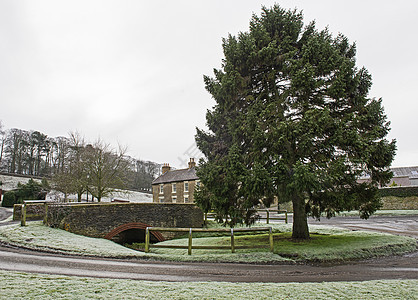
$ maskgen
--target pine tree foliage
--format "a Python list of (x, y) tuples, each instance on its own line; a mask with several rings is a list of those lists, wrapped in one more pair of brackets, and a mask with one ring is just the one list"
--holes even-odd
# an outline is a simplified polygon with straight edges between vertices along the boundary
[[(197, 203), (205, 210), (215, 210), (218, 220), (233, 226), (238, 223), (251, 224), (256, 218), (254, 207), (261, 203), (269, 205), (276, 196), (280, 202), (292, 201), (294, 212), (293, 238), (309, 238), (307, 216), (319, 218), (324, 212), (328, 218), (341, 210), (360, 209), (361, 217), (366, 218), (380, 206), (377, 185), (387, 183), (392, 175), (388, 169), (395, 154), (395, 142), (384, 139), (390, 129), (380, 99), (369, 98), (368, 94), (372, 84), (371, 77), (367, 70), (356, 66), (356, 47), (342, 33), (335, 37), (326, 29), (319, 31), (313, 22), (305, 26), (302, 13), (295, 10), (285, 10), (277, 5), (271, 8), (262, 7), (261, 16), (253, 15), (248, 32), (241, 32), (236, 36), (230, 35), (223, 40), (224, 57), (221, 69), (214, 69), (214, 77), (204, 76), (206, 88), (217, 104), (206, 115), (208, 131), (197, 129), (196, 140), (199, 148), (205, 156), (197, 170), (203, 186), (196, 199)], [(370, 182), (358, 184), (358, 177), (370, 174)]]

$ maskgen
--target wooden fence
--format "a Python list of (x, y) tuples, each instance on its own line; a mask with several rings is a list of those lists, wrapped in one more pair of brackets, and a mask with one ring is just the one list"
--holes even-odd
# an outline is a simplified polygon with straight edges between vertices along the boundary
[(24, 200), (22, 205), (21, 212), (21, 226), (26, 226), (27, 205), (27, 204), (32, 203), (43, 203), (45, 208), (45, 213), (43, 222), (45, 225), (47, 220), (48, 202), (50, 201), (42, 200)]
[[(266, 219), (266, 223), (269, 224), (270, 220), (284, 220), (287, 225), (288, 221), (288, 214), (287, 210), (270, 210), (266, 209), (264, 210), (257, 210), (257, 212), (266, 212), (266, 218), (262, 217), (260, 217), (260, 220), (265, 219)], [(284, 214), (284, 218), (283, 216), (277, 216), (281, 214)], [(274, 215), (275, 213), (276, 215)]]
[[(145, 252), (148, 253), (150, 248), (163, 248), (184, 249), (188, 249), (188, 255), (192, 255), (192, 249), (231, 249), (231, 252), (234, 253), (236, 249), (241, 249), (260, 248), (257, 246), (236, 246), (235, 243), (234, 232), (244, 232), (261, 231), (265, 231), (269, 233), (269, 248), (272, 253), (274, 247), (273, 242), (272, 227), (245, 228), (235, 228), (228, 229), (224, 228), (220, 229), (214, 229), (192, 228), (174, 228), (152, 227), (146, 227), (145, 246)], [(220, 246), (198, 245), (192, 246), (192, 232), (209, 232), (213, 233), (218, 232), (230, 232), (231, 238), (231, 242), (229, 246)], [(150, 244), (150, 231), (181, 232), (188, 232), (188, 246), (178, 245), (158, 245)]]
[[(269, 224), (271, 219), (272, 220), (284, 220), (287, 225), (288, 221), (288, 214), (287, 210), (276, 210), (262, 209), (258, 209), (257, 212), (264, 212), (266, 213), (266, 217), (260, 215), (260, 220), (266, 220), (266, 223)], [(204, 217), (204, 221), (206, 225), (207, 223), (208, 217), (210, 218), (214, 218), (216, 214), (212, 213), (205, 213)], [(281, 215), (284, 214), (284, 216), (278, 216)]]

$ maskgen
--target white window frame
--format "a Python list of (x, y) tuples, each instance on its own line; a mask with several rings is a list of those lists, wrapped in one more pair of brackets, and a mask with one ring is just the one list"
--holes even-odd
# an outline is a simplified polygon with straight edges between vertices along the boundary
[(189, 201), (189, 196), (184, 196), (184, 203), (188, 203)]
[(160, 184), (159, 190), (159, 194), (163, 194), (164, 192), (164, 185), (162, 184)]
[(172, 193), (175, 194), (177, 192), (176, 183), (172, 183)]
[(177, 196), (172, 196), (172, 203), (177, 203)]
[(159, 197), (159, 203), (163, 203), (164, 201), (164, 197)]
[(189, 192), (189, 182), (184, 182), (184, 192), (187, 193)]

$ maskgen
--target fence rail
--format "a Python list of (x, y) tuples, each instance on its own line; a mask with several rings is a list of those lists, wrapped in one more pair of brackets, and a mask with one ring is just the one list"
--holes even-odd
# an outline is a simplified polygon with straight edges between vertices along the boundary
[[(266, 218), (260, 217), (260, 219), (266, 219), (266, 223), (269, 224), (269, 221), (272, 220), (284, 220), (287, 225), (288, 221), (288, 214), (287, 210), (273, 210), (263, 209), (265, 210), (259, 209), (261, 210), (257, 210), (257, 212), (266, 212)], [(279, 214), (283, 214), (285, 215), (284, 217), (278, 216), (272, 216), (269, 214), (273, 214), (275, 213)]]
[[(269, 248), (271, 252), (273, 252), (274, 246), (273, 242), (272, 227), (245, 228), (217, 229), (190, 228), (174, 228), (152, 227), (146, 227), (145, 246), (145, 252), (148, 253), (150, 248), (163, 248), (184, 249), (188, 249), (188, 255), (192, 255), (192, 249), (231, 249), (231, 252), (234, 253), (236, 249), (264, 248), (267, 247), (262, 245), (250, 246), (236, 246), (235, 241), (234, 232), (244, 232), (261, 231), (265, 231), (269, 233)], [(230, 246), (219, 246), (201, 245), (197, 245), (193, 246), (192, 241), (192, 232), (230, 232), (231, 236), (231, 242)], [(150, 244), (150, 231), (169, 232), (188, 232), (188, 246), (178, 245), (156, 245)]]
[[(287, 210), (276, 210), (262, 209), (258, 209), (257, 212), (266, 212), (266, 217), (262, 216), (260, 216), (260, 220), (266, 220), (266, 224), (270, 224), (270, 220), (284, 220), (287, 225), (288, 221), (288, 214)], [(207, 224), (208, 216), (209, 218), (213, 218), (215, 217), (215, 213), (205, 213), (204, 217), (204, 221), (206, 225)], [(271, 215), (274, 214), (284, 214), (284, 217), (275, 215)]]

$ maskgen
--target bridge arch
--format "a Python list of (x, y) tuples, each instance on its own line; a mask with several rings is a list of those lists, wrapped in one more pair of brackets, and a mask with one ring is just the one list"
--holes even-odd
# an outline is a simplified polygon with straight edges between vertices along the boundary
[[(140, 229), (145, 231), (147, 227), (153, 227), (149, 225), (144, 223), (138, 222), (130, 222), (132, 223), (127, 223), (119, 226), (113, 229), (109, 232), (108, 232), (104, 238), (111, 240), (112, 238), (122, 232), (133, 229)], [(153, 231), (149, 232), (160, 242), (164, 241), (165, 240), (163, 236), (162, 236), (160, 232), (151, 232)]]

